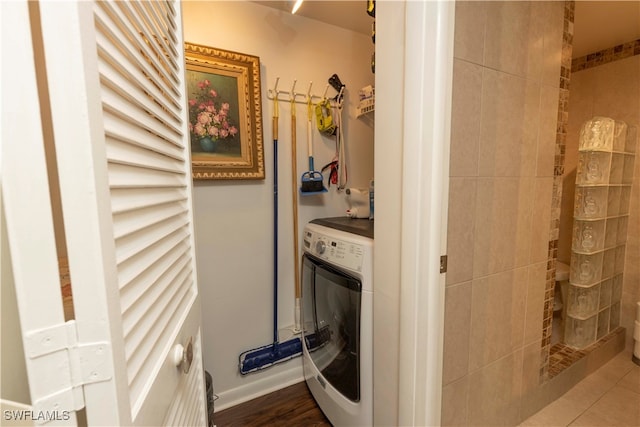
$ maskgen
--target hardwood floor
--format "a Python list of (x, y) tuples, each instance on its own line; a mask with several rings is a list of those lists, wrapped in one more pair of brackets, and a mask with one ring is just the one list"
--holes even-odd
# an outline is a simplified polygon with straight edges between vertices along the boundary
[(309, 391), (305, 382), (299, 383), (214, 414), (214, 423), (217, 427), (264, 426), (326, 426), (330, 427), (331, 425), (318, 406)]

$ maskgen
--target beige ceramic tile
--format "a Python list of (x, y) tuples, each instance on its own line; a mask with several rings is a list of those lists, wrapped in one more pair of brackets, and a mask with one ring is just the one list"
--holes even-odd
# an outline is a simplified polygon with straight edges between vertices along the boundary
[(519, 422), (522, 363), (522, 350), (519, 350), (469, 375), (469, 402), (468, 407), (469, 425), (482, 426), (510, 426), (515, 425)]
[(523, 361), (522, 384), (522, 389), (521, 394), (525, 399), (533, 391), (541, 385), (540, 369), (541, 367), (541, 350), (540, 341), (527, 345), (523, 349)]
[(543, 28), (538, 21), (542, 21), (543, 17), (536, 13), (532, 13), (531, 2), (505, 2), (487, 2), (485, 45), (484, 60), (485, 66), (520, 76), (532, 78), (539, 83), (542, 68), (543, 42)]
[(598, 376), (614, 383), (618, 382), (638, 366), (631, 361), (631, 352), (621, 351), (593, 373)]
[(559, 89), (542, 85), (540, 95), (540, 120), (537, 144), (537, 169), (536, 174), (540, 177), (552, 177), (554, 173), (554, 165), (556, 146), (558, 115)]
[(640, 393), (640, 366), (636, 365), (628, 372), (617, 385), (624, 388), (637, 393)]
[(569, 103), (568, 134), (575, 139), (575, 151), (577, 154), (578, 140), (579, 134), (582, 124), (594, 116), (593, 112), (594, 104), (594, 95), (591, 89), (596, 83), (592, 69), (579, 71), (571, 74), (571, 81)]
[(452, 107), (450, 176), (477, 176), (478, 170), (478, 149), (480, 129), (482, 82), (482, 67), (465, 61), (454, 59)]
[(480, 178), (477, 185), (476, 214), (474, 235), (473, 277), (477, 278), (525, 265), (529, 263), (531, 240), (531, 230), (534, 193), (534, 178), (497, 178), (493, 179), (485, 178)]
[(540, 348), (540, 341), (542, 337), (542, 329), (544, 310), (544, 304), (546, 283), (546, 279), (547, 261), (532, 265), (528, 269), (528, 276), (527, 287), (526, 312), (524, 334), (524, 345), (532, 343)]
[(455, 20), (454, 57), (478, 64), (482, 64), (483, 59), (485, 32), (485, 12), (486, 6), (485, 2), (471, 1), (456, 1)]
[(535, 199), (533, 208), (530, 257), (530, 263), (546, 262), (548, 257), (548, 251), (550, 238), (551, 216), (553, 185), (553, 177), (535, 178)]
[(469, 333), (471, 313), (471, 281), (458, 285), (446, 287), (445, 309), (444, 348), (443, 377), (443, 385), (446, 385), (464, 376), (468, 373), (469, 352)]
[(607, 393), (575, 421), (570, 426), (636, 426), (640, 425), (640, 394), (619, 386), (616, 386)]
[(447, 237), (448, 270), (446, 274), (446, 284), (454, 284), (473, 279), (473, 274), (474, 238), (475, 222), (476, 180), (467, 178), (451, 178), (449, 186), (448, 228)]
[(482, 112), (481, 117), (478, 170), (479, 176), (534, 176), (536, 169), (538, 128), (540, 100), (540, 86), (536, 84), (519, 77), (489, 69), (485, 69), (483, 74), (482, 91)]
[(573, 401), (561, 397), (544, 408), (521, 423), (520, 426), (535, 427), (567, 426), (574, 420), (582, 414), (584, 410), (581, 405), (577, 406)]
[(596, 82), (591, 89), (594, 94), (594, 114), (603, 115), (624, 121), (628, 124), (638, 125), (640, 121), (638, 113), (640, 109), (640, 99), (637, 95), (640, 91), (640, 80), (637, 76), (640, 71), (640, 54), (632, 57), (627, 58), (593, 68)]
[(564, 395), (564, 398), (572, 402), (572, 405), (584, 411), (595, 403), (608, 391), (614, 387), (616, 381), (612, 381), (608, 376), (600, 375), (596, 372), (581, 381)]
[(544, 30), (544, 40), (543, 55), (542, 74), (541, 78), (543, 84), (558, 87), (560, 79), (560, 75), (563, 35), (564, 19), (564, 3), (556, 1), (547, 1), (543, 2), (533, 2), (531, 7), (543, 9), (538, 13), (542, 18), (542, 23)]
[(441, 422), (441, 426), (464, 426), (468, 425), (468, 411), (467, 407), (469, 390), (469, 377), (466, 376), (444, 387), (443, 388)]
[(558, 254), (558, 259), (568, 265), (570, 264), (573, 226), (574, 205), (575, 193), (576, 168), (569, 170), (565, 169), (565, 175), (563, 176), (562, 183), (561, 209), (559, 231)]
[(476, 280), (472, 284), (471, 333), (469, 348), (469, 372), (477, 370), (522, 347), (524, 325), (526, 290), (528, 275), (527, 267), (508, 271)]

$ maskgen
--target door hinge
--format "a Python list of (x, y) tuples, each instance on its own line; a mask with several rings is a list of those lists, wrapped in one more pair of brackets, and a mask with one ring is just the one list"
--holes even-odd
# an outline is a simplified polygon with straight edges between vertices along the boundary
[(448, 256), (446, 255), (442, 255), (440, 258), (440, 273), (446, 273), (447, 271), (447, 266)]
[(84, 407), (83, 385), (106, 381), (113, 377), (113, 367), (109, 342), (78, 342), (77, 325), (75, 319), (48, 328), (32, 332), (25, 336), (25, 355), (32, 359), (42, 359), (43, 363), (51, 363), (51, 369), (63, 369), (69, 372), (68, 380), (58, 385), (58, 390), (41, 398), (37, 398), (32, 404), (34, 411), (71, 411), (78, 410)]

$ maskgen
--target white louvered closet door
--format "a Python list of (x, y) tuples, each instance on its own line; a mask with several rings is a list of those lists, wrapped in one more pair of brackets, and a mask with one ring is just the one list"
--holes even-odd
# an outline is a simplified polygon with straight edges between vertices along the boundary
[[(192, 186), (186, 109), (181, 11), (178, 1), (40, 1), (40, 13), (68, 255), (79, 343), (108, 341), (113, 376), (83, 386), (89, 425), (207, 425), (200, 328), (200, 305), (196, 279), (192, 213)], [(194, 361), (187, 373), (183, 369), (188, 362), (180, 362), (179, 345), (186, 349), (190, 341)]]

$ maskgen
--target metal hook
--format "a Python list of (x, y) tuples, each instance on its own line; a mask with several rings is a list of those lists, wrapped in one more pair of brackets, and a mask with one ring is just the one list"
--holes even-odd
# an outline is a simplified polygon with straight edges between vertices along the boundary
[(323, 97), (321, 98), (325, 99), (329, 88), (330, 86), (328, 83), (325, 88), (325, 90), (323, 94)]
[(343, 95), (345, 86), (343, 85), (340, 89), (340, 90), (336, 98), (336, 100), (338, 104), (338, 106), (342, 106), (343, 99)]

